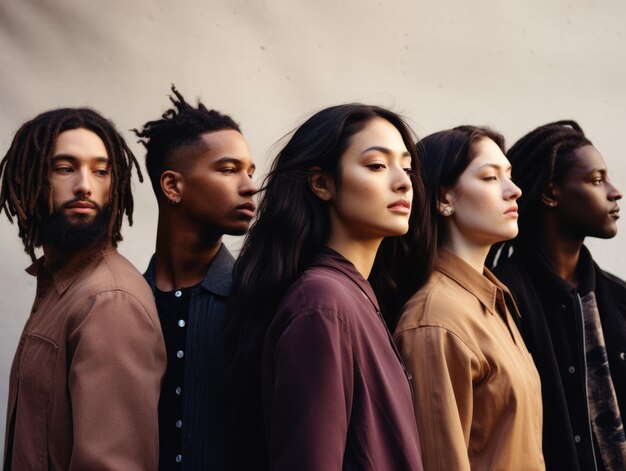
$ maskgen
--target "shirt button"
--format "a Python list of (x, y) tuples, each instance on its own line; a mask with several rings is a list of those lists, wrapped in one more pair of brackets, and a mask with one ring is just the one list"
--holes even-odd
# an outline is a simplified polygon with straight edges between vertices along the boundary
[(186, 323), (185, 324), (185, 320), (181, 319), (178, 322), (178, 326), (182, 328), (183, 327), (185, 327)]
[(621, 360), (626, 360), (626, 356), (625, 352), (620, 352), (619, 356)]
[(570, 366), (568, 369), (568, 372), (571, 374), (575, 373), (575, 368), (574, 366)]
[(183, 358), (184, 354), (185, 353), (181, 350), (180, 350), (178, 351), (177, 352), (177, 358)]
[(176, 387), (175, 391), (176, 395), (181, 395), (182, 391), (181, 387)]
[(580, 443), (581, 439), (582, 438), (578, 435), (576, 435), (574, 436), (574, 440), (576, 443)]
[(182, 419), (181, 421), (180, 419), (176, 421), (176, 428), (179, 428), (179, 430), (182, 426)]
[(178, 298), (182, 296), (182, 292), (179, 290), (178, 290), (174, 293), (175, 297), (177, 297)]
[(182, 455), (178, 454), (175, 459), (177, 463), (180, 463), (182, 460)]

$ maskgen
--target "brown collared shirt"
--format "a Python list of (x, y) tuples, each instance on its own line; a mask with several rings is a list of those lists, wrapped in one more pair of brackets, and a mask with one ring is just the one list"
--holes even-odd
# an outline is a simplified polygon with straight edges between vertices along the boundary
[(542, 452), (542, 410), (540, 382), (535, 366), (507, 307), (516, 308), (508, 290), (486, 269), (482, 275), (452, 253), (441, 250), (436, 268), (427, 284), (406, 303), (395, 333), (395, 338), (405, 362), (413, 376), (415, 387), (414, 407), (418, 426), (425, 469), (446, 471), (477, 470), (545, 470)]
[(161, 380), (166, 365), (165, 349), (153, 297), (149, 287), (139, 272), (112, 247), (101, 250), (88, 250), (77, 253), (53, 267), (48, 266), (40, 259), (28, 271), (37, 277), (37, 295), (17, 349), (12, 368), (9, 392), (5, 449), (5, 468), (17, 470), (30, 469), (73, 470), (101, 469), (120, 470), (156, 470), (158, 463), (158, 430), (157, 409)]

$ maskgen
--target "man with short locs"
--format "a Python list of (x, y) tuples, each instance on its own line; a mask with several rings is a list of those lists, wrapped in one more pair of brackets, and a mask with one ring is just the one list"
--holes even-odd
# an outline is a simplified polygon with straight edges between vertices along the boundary
[[(11, 372), (8, 402), (4, 469), (23, 470), (29, 469), (74, 470), (99, 469), (122, 470), (154, 470), (158, 464), (158, 429), (157, 410), (160, 386), (166, 363), (165, 349), (155, 304), (149, 287), (141, 275), (116, 249), (124, 214), (132, 225), (133, 200), (130, 187), (132, 166), (136, 167), (141, 179), (136, 159), (112, 124), (93, 110), (84, 108), (65, 108), (43, 113), (21, 126), (0, 165), (0, 208), (12, 222), (16, 219), (24, 249), (34, 263), (26, 270), (37, 278), (37, 294), (17, 349)], [(34, 249), (43, 248), (43, 256), (37, 259)]]
[(218, 470), (224, 468), (224, 440), (223, 407), (220, 398), (221, 337), (227, 296), (230, 292), (234, 259), (222, 243), (222, 235), (243, 235), (247, 230), (256, 208), (251, 198), (258, 191), (252, 179), (255, 168), (248, 146), (237, 124), (228, 116), (206, 108), (201, 102), (193, 108), (173, 86), (172, 108), (166, 111), (160, 119), (148, 122), (135, 132), (147, 149), (146, 164), (159, 207), (156, 250), (145, 275), (154, 293), (167, 348), (168, 365), (159, 402), (160, 470)]

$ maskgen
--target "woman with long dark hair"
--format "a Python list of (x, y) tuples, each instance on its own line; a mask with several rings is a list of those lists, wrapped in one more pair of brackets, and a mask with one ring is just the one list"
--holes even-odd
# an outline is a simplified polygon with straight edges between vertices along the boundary
[(235, 268), (231, 310), (227, 328), (226, 392), (230, 401), (230, 438), (234, 468), (302, 470), (375, 469), (421, 469), (421, 458), (412, 408), (410, 383), (381, 314), (377, 297), (368, 278), (385, 299), (392, 299), (399, 279), (417, 279), (424, 268), (406, 256), (407, 240), (397, 237), (407, 233), (411, 211), (420, 228), (426, 223), (421, 210), (423, 192), (413, 135), (399, 116), (380, 107), (354, 104), (326, 108), (311, 117), (297, 129), (277, 157), (266, 180), (256, 222), (252, 225)]
[(484, 266), (490, 246), (517, 235), (517, 200), (522, 192), (511, 180), (511, 166), (503, 153), (504, 141), (501, 135), (487, 128), (464, 126), (430, 135), (421, 141), (426, 195), (426, 210), (432, 214), (432, 238), (437, 240), (436, 264), (428, 280), (407, 302), (395, 331), (395, 337), (402, 355), (415, 380), (414, 408), (420, 435), (425, 470), (543, 470), (544, 466), (541, 447), (541, 398), (539, 377), (511, 314), (516, 308), (509, 292)]

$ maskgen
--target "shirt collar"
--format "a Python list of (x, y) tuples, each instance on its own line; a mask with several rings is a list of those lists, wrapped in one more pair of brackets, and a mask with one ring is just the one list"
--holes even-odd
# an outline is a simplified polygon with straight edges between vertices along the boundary
[[(219, 296), (226, 297), (229, 295), (232, 287), (232, 274), (235, 261), (233, 257), (223, 243), (211, 263), (202, 281), (199, 286), (207, 291)], [(154, 294), (156, 287), (155, 282), (154, 263), (155, 257), (153, 253), (150, 262), (144, 275)]]
[(86, 248), (73, 253), (66, 257), (47, 260), (43, 256), (38, 259), (25, 270), (32, 276), (39, 277), (44, 272), (48, 274), (52, 279), (58, 294), (61, 295), (72, 285), (79, 276), (94, 260), (102, 258), (105, 252), (116, 250), (112, 246), (108, 245)]
[[(437, 256), (437, 260), (435, 269), (446, 275), (478, 299), (481, 304), (492, 314), (497, 314), (496, 305), (501, 304), (501, 309), (506, 309), (507, 305), (505, 298), (512, 300), (510, 292), (506, 286), (499, 281), (491, 271), (484, 267), (482, 275), (473, 268), (462, 259), (449, 251), (444, 249), (439, 249)], [(513, 309), (518, 316), (519, 316), (515, 303), (511, 302), (507, 306)]]
[(340, 272), (346, 276), (357, 285), (374, 306), (377, 311), (381, 311), (375, 294), (370, 284), (362, 275), (351, 262), (339, 253), (328, 247), (324, 247), (318, 254), (310, 265), (312, 267), (316, 266), (329, 268)]

